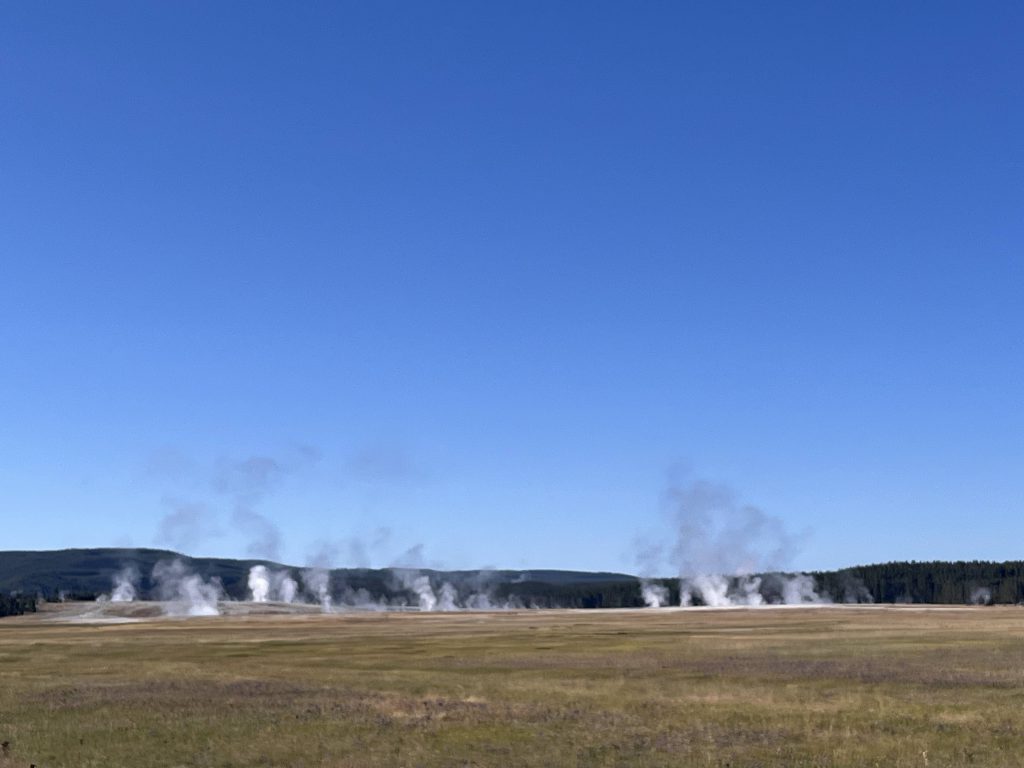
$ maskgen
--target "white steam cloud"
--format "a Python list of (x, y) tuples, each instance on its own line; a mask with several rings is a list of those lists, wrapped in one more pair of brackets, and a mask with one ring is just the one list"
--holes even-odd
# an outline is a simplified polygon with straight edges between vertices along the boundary
[(182, 561), (176, 559), (172, 561), (160, 561), (154, 567), (152, 576), (155, 584), (156, 595), (164, 604), (165, 614), (173, 616), (210, 616), (219, 615), (218, 603), (224, 593), (223, 588), (219, 580), (215, 578), (207, 581), (191, 571)]
[(302, 579), (307, 592), (314, 600), (320, 604), (324, 612), (332, 611), (333, 599), (330, 588), (330, 572), (327, 568), (319, 567), (306, 568), (302, 573)]
[(420, 611), (434, 611), (439, 601), (431, 585), (429, 577), (409, 569), (396, 569), (392, 571), (403, 588), (415, 594)]
[(250, 568), (247, 583), (251, 600), (258, 603), (264, 603), (272, 600), (277, 602), (290, 603), (295, 602), (298, 591), (298, 585), (287, 570), (272, 570), (262, 565), (257, 565)]
[[(462, 583), (464, 592), (460, 593), (458, 587), (450, 581), (442, 581), (436, 589), (430, 575), (411, 568), (393, 568), (392, 572), (395, 582), (392, 588), (405, 591), (415, 598), (415, 603), (411, 606), (423, 612), (490, 611), (519, 609), (523, 608), (521, 601), (513, 595), (504, 601), (499, 601), (494, 598), (491, 590), (494, 574), (488, 571), (480, 571)], [(393, 600), (384, 607), (403, 607), (403, 603)], [(382, 607), (381, 601), (377, 601), (376, 607)], [(352, 607), (369, 607), (357, 605)]]
[[(681, 606), (701, 605), (715, 608), (741, 606), (754, 607), (771, 604), (806, 605), (829, 602), (828, 597), (818, 593), (813, 577), (803, 573), (787, 574), (780, 572), (797, 550), (798, 538), (787, 531), (781, 519), (750, 505), (739, 503), (731, 489), (705, 480), (671, 486), (665, 496), (674, 532), (667, 547), (649, 544), (640, 548), (638, 558), (644, 573), (651, 573), (666, 557), (678, 575)], [(668, 604), (668, 590), (646, 578), (641, 580), (641, 596), (648, 607), (657, 608)]]
[(641, 593), (646, 606), (650, 608), (659, 608), (668, 605), (669, 601), (669, 590), (664, 586), (645, 580), (641, 582)]
[(131, 602), (136, 600), (138, 592), (137, 586), (139, 579), (139, 571), (133, 566), (127, 566), (113, 576), (113, 589), (109, 599), (112, 602)]
[(207, 497), (204, 501), (186, 500), (173, 496), (163, 498), (168, 510), (159, 522), (156, 541), (182, 551), (189, 551), (208, 538), (222, 535), (221, 525), (225, 516), (217, 509), (223, 501), (229, 503), (228, 523), (246, 540), (246, 551), (249, 556), (274, 560), (280, 559), (282, 535), (276, 523), (259, 509), (267, 498), (276, 491), (285, 479), (316, 463), (319, 459), (319, 450), (308, 446), (301, 446), (281, 458), (264, 455), (252, 455), (240, 460), (223, 457), (209, 466), (203, 466), (171, 451), (153, 457), (151, 470), (180, 487), (186, 487), (189, 495), (200, 493)]
[(992, 601), (992, 591), (987, 587), (978, 587), (973, 590), (969, 599), (971, 604), (978, 605), (989, 605)]

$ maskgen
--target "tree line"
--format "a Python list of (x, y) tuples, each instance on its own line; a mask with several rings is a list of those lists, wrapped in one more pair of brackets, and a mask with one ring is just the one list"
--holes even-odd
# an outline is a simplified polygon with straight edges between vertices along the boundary
[(843, 584), (855, 580), (869, 593), (874, 602), (882, 603), (987, 604), (1013, 604), (1024, 603), (1024, 561), (991, 562), (987, 561), (922, 562), (911, 561), (854, 567), (838, 571), (813, 573), (819, 589), (835, 594), (840, 592)]
[(0, 596), (0, 617), (17, 615), (21, 615), (27, 612), (35, 612), (36, 608), (36, 598), (19, 595), (11, 595), (7, 596)]
[[(905, 561), (811, 573), (818, 594), (838, 603), (847, 602), (961, 604), (1024, 604), (1024, 561), (993, 562), (985, 561)], [(481, 586), (474, 572), (427, 572), (436, 590), (443, 581), (453, 581), (462, 595), (485, 590), (498, 605), (546, 608), (620, 608), (644, 606), (638, 578), (624, 575), (557, 572), (495, 572), (488, 575), (489, 586)], [(19, 553), (21, 562), (9, 552), (0, 565), (0, 588), (9, 596), (0, 598), (0, 617), (35, 610), (36, 597), (46, 600), (90, 600), (110, 590), (112, 573), (124, 566), (119, 551), (76, 553)], [(389, 570), (337, 569), (330, 576), (336, 595), (346, 589), (363, 590), (374, 598), (391, 598), (402, 595), (412, 600)], [(247, 570), (251, 561), (195, 560), (195, 570), (205, 578), (220, 578), (229, 599), (247, 599)], [(652, 579), (668, 591), (668, 604), (679, 605), (680, 594), (678, 578)], [(152, 581), (145, 567), (149, 564), (140, 560), (137, 568), (144, 574), (138, 586), (141, 597), (152, 597)], [(767, 601), (775, 601), (770, 589), (772, 577), (764, 574), (761, 592)], [(89, 555), (95, 562), (84, 568), (77, 559)]]

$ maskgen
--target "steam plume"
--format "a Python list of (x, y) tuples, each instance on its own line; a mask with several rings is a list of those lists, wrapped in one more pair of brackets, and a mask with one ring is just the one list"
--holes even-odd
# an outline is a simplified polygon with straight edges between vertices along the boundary
[(139, 578), (139, 573), (135, 566), (127, 566), (113, 576), (114, 587), (110, 597), (110, 602), (131, 602), (135, 600), (137, 596), (137, 585)]
[(218, 602), (223, 594), (223, 589), (218, 579), (206, 581), (196, 574), (192, 573), (182, 561), (176, 559), (172, 561), (159, 561), (154, 567), (152, 574), (158, 598), (165, 602), (164, 610), (168, 615), (181, 616), (210, 616), (219, 614)]
[(394, 580), (392, 588), (406, 591), (415, 597), (415, 607), (424, 612), (437, 611), (447, 612), (468, 610), (481, 611), (510, 610), (523, 607), (519, 599), (513, 596), (501, 603), (494, 599), (491, 590), (494, 574), (487, 570), (481, 571), (464, 580), (458, 579), (454, 580), (463, 588), (463, 594), (459, 593), (459, 587), (451, 581), (443, 581), (436, 590), (430, 576), (412, 568), (392, 568)]
[(249, 572), (247, 584), (250, 591), (251, 598), (253, 602), (261, 603), (265, 602), (269, 599), (270, 585), (270, 581), (266, 567), (262, 565), (256, 565), (251, 568)]
[[(186, 485), (190, 493), (199, 492), (211, 493), (230, 502), (230, 522), (247, 540), (246, 552), (251, 556), (279, 560), (282, 538), (279, 527), (257, 508), (280, 484), (285, 477), (319, 461), (319, 450), (309, 446), (298, 446), (293, 453), (282, 459), (264, 455), (253, 455), (241, 460), (221, 458), (211, 466), (203, 466), (170, 452), (154, 458), (152, 469), (179, 485)], [(203, 504), (166, 497), (163, 502), (170, 508), (160, 521), (156, 538), (158, 543), (169, 545), (178, 550), (189, 551), (206, 538), (220, 533), (216, 524), (222, 513)], [(217, 506), (213, 499), (207, 499), (211, 505)]]
[(279, 571), (272, 574), (272, 589), (279, 602), (290, 603), (295, 602), (298, 591), (298, 585), (295, 579), (286, 571)]
[[(731, 490), (726, 486), (699, 480), (691, 483), (672, 485), (665, 495), (674, 531), (667, 553), (678, 574), (681, 606), (702, 605), (710, 607), (757, 606), (768, 604), (814, 604), (828, 601), (816, 591), (814, 579), (806, 574), (785, 574), (778, 571), (791, 559), (797, 548), (798, 538), (787, 531), (781, 519), (750, 505), (739, 503)], [(648, 607), (660, 607), (667, 602), (667, 590), (644, 578), (641, 582), (641, 594)], [(659, 545), (641, 545), (638, 558), (644, 573), (650, 573), (665, 550)]]
[(321, 606), (324, 612), (330, 612), (333, 600), (330, 589), (330, 570), (320, 567), (314, 567), (303, 570), (302, 579), (307, 591)]
[(641, 582), (641, 591), (643, 599), (647, 607), (654, 608), (659, 608), (669, 603), (669, 590), (663, 586), (646, 580)]
[(459, 610), (458, 599), (458, 593), (454, 586), (449, 582), (445, 582), (442, 586), (439, 593), (437, 609), (441, 611), (454, 611)]
[(212, 523), (212, 513), (205, 505), (167, 496), (162, 501), (167, 510), (159, 522), (156, 538), (157, 543), (169, 546), (178, 551), (191, 551), (204, 539), (217, 533), (216, 527)]
[(274, 571), (262, 565), (255, 565), (250, 568), (247, 584), (252, 601), (260, 603), (275, 600), (279, 602), (290, 603), (294, 602), (298, 591), (298, 585), (286, 570)]
[(425, 611), (433, 611), (437, 603), (437, 598), (430, 584), (429, 577), (406, 572), (402, 572), (401, 578), (405, 587), (412, 590), (416, 594), (420, 610)]
[(989, 605), (992, 601), (992, 593), (990, 589), (986, 587), (978, 587), (971, 592), (970, 599), (970, 603), (976, 605)]

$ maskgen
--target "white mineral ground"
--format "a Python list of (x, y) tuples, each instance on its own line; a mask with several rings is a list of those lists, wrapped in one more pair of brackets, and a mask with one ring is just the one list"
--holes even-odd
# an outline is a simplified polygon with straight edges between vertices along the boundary
[[(367, 612), (355, 610), (324, 614), (320, 605), (293, 603), (223, 601), (218, 604), (219, 616), (192, 617), (180, 615), (167, 615), (174, 610), (167, 604), (156, 601), (136, 601), (131, 603), (92, 602), (43, 603), (37, 613), (3, 619), (5, 623), (32, 623), (113, 624), (179, 620), (214, 622), (221, 618), (235, 618), (249, 616), (308, 616), (321, 615), (341, 618)], [(982, 606), (922, 604), (804, 604), (798, 605), (733, 606), (716, 608), (704, 607), (624, 608), (594, 609), (531, 609), (505, 610), (497, 612), (506, 615), (513, 613), (543, 613), (547, 614), (568, 613), (598, 616), (604, 614), (636, 614), (638, 620), (659, 615), (697, 613), (720, 611), (736, 612), (795, 611), (803, 610), (816, 611), (983, 611), (992, 609)], [(448, 614), (440, 612), (422, 612), (423, 617), (441, 618)], [(459, 611), (460, 615), (487, 615), (486, 611)], [(411, 608), (402, 612), (418, 614), (418, 610)]]

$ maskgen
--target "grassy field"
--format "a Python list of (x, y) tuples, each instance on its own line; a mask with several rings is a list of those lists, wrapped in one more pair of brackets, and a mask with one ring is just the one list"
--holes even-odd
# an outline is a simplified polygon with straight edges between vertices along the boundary
[(824, 766), (1024, 766), (1024, 607), (965, 609), (861, 608), (707, 611), (545, 612), (436, 615), (241, 616), (110, 625), (58, 624), (40, 616), (0, 620), (0, 718), (1, 766), (133, 766)]

